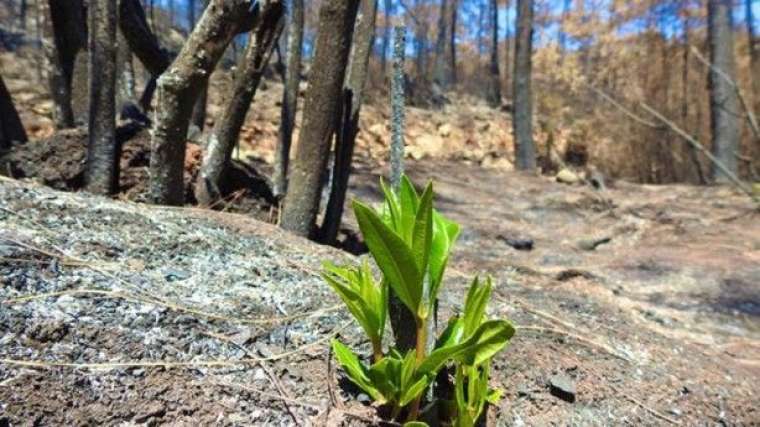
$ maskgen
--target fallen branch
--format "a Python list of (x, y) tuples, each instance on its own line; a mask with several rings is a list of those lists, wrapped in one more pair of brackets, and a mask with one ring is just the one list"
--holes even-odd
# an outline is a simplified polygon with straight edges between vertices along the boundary
[(624, 393), (612, 385), (610, 383), (610, 387), (618, 394), (623, 396), (630, 401), (640, 407), (654, 416), (665, 421), (675, 425), (680, 425), (680, 422), (669, 417), (649, 407), (640, 401), (631, 396), (630, 397), (630, 393)]
[[(261, 362), (257, 365), (266, 373), (270, 381), (280, 393), (280, 398), (283, 402), (284, 406), (296, 425), (300, 425), (300, 422), (288, 403), (293, 400), (289, 392), (285, 388), (276, 376), (265, 363)], [(248, 356), (252, 358), (255, 357), (247, 348), (228, 338), (228, 337), (210, 332), (202, 332), (208, 336), (214, 338), (231, 345), (241, 350)]]
[(647, 111), (670, 128), (676, 133), (687, 141), (693, 147), (703, 154), (739, 189), (746, 194), (756, 203), (760, 206), (760, 197), (756, 196), (750, 187), (744, 183), (731, 171), (697, 140), (647, 104), (642, 101), (641, 106)]

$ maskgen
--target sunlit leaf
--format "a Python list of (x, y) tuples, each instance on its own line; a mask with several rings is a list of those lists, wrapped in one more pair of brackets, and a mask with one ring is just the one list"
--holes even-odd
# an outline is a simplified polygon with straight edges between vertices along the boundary
[(355, 214), (366, 243), (374, 259), (398, 297), (412, 312), (416, 313), (422, 297), (422, 275), (416, 264), (410, 247), (382, 221), (375, 211), (358, 201), (354, 201), (354, 208)]

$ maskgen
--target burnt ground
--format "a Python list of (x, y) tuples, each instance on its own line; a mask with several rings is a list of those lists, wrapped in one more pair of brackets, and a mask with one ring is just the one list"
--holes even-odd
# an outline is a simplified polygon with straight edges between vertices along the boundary
[[(58, 191), (30, 183), (2, 179), (0, 193), (0, 425), (191, 424), (254, 425), (330, 425), (367, 423), (373, 415), (330, 363), (327, 339), (335, 334), (366, 349), (358, 330), (316, 273), (323, 259), (348, 260), (352, 255), (295, 238), (249, 216), (188, 208), (164, 208)], [(410, 164), (411, 177), (421, 186), (428, 177), (436, 182), (439, 208), (463, 224), (463, 231), (441, 300), (445, 316), (456, 309), (473, 274), (492, 274), (498, 284), (489, 312), (509, 318), (520, 327), (510, 346), (495, 361), (492, 384), (505, 390), (504, 400), (489, 413), (494, 425), (755, 425), (760, 423), (760, 218), (745, 199), (725, 188), (615, 184), (605, 192), (555, 183), (551, 179), (439, 161)], [(377, 200), (377, 168), (359, 163), (350, 190), (360, 198)], [(574, 393), (562, 395), (550, 386), (560, 375)]]

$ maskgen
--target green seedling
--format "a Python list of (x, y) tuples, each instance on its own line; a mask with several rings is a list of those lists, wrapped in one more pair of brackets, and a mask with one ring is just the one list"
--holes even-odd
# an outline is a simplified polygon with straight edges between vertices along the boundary
[[(488, 388), (489, 365), (493, 357), (506, 346), (516, 330), (507, 320), (487, 320), (485, 310), (493, 287), (490, 278), (483, 282), (476, 278), (470, 287), (462, 315), (452, 319), (432, 350), (428, 352), (426, 335), (451, 251), (459, 233), (459, 226), (433, 209), (433, 184), (429, 183), (420, 196), (407, 177), (403, 177), (397, 192), (380, 183), (386, 199), (382, 210), (378, 211), (358, 201), (352, 203), (360, 229), (374, 261), (382, 274), (382, 280), (376, 280), (366, 260), (360, 267), (338, 267), (331, 264), (325, 264), (323, 277), (339, 295), (369, 338), (373, 349), (373, 363), (368, 366), (351, 350), (336, 339), (332, 343), (334, 353), (350, 379), (379, 404), (391, 405), (393, 419), (397, 417), (403, 408), (408, 408), (408, 421), (417, 423), (421, 398), (442, 368), (452, 362), (456, 370), (456, 399), (457, 417), (453, 422), (458, 426), (472, 426), (482, 413), (486, 403), (497, 399), (498, 393)], [(382, 341), (387, 317), (389, 287), (415, 317), (416, 345), (414, 350), (402, 354), (393, 347), (384, 355)]]

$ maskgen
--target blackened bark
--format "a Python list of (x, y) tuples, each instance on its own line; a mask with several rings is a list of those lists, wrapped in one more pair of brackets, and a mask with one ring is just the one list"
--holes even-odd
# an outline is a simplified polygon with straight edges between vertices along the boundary
[(211, 131), (203, 159), (199, 178), (195, 187), (195, 195), (200, 204), (209, 205), (224, 195), (224, 181), (229, 169), (233, 149), (239, 138), (239, 134), (250, 106), (283, 27), (284, 6), (281, 0), (264, 1), (258, 27), (251, 32), (245, 54), (241, 59), (235, 79), (227, 96), (227, 105)]
[(487, 98), (492, 107), (499, 107), (501, 103), (501, 86), (498, 49), (498, 33), (499, 29), (498, 22), (498, 0), (490, 0), (491, 36), (491, 43), (490, 74), (490, 89)]
[(37, 3), (42, 21), (42, 42), (49, 75), (49, 87), (54, 106), (53, 113), (55, 125), (58, 129), (70, 128), (75, 126), (75, 116), (72, 106), (72, 82), (74, 71), (74, 66), (77, 53), (86, 46), (87, 38), (83, 4), (81, 0), (60, 1), (52, 0), (41, 0)]
[(433, 75), (433, 81), (443, 88), (448, 87), (449, 79), (447, 74), (446, 48), (448, 29), (448, 0), (441, 0), (440, 5), (438, 28), (438, 32), (435, 49), (435, 61)]
[(13, 144), (27, 142), (27, 136), (24, 128), (13, 102), (12, 98), (3, 81), (2, 76), (0, 76), (0, 150), (10, 149)]
[(359, 119), (368, 72), (369, 59), (374, 43), (378, 0), (363, 0), (361, 14), (357, 21), (354, 32), (354, 40), (349, 62), (345, 85), (343, 91), (343, 106), (344, 110), (341, 125), (336, 131), (336, 138), (332, 185), (331, 191), (321, 231), (321, 242), (328, 244), (334, 244), (340, 226), (344, 208), (356, 137), (359, 130)]
[(164, 72), (168, 67), (170, 63), (169, 56), (166, 51), (162, 49), (156, 37), (151, 30), (146, 18), (144, 10), (138, 0), (121, 0), (119, 7), (119, 27), (131, 50), (138, 58), (152, 76), (158, 76)]
[(387, 56), (390, 45), (391, 33), (391, 18), (393, 5), (391, 0), (384, 0), (384, 13), (385, 21), (382, 45), (381, 59), (381, 72), (384, 77), (386, 76), (387, 64)]
[(115, 137), (115, 96), (117, 47), (116, 42), (116, 4), (114, 0), (90, 0), (88, 5), (89, 49), (89, 59), (88, 68), (90, 101), (87, 161), (85, 177), (87, 191), (99, 194), (110, 194), (116, 191), (118, 186), (120, 148)]
[[(732, 4), (731, 0), (708, 0), (708, 36), (710, 47), (711, 62), (717, 70), (712, 68), (709, 72), (712, 142), (712, 154), (730, 171), (736, 175), (738, 168), (737, 156), (739, 147), (739, 101), (730, 81), (735, 81), (735, 63), (733, 47), (732, 19), (731, 14)], [(712, 177), (715, 182), (725, 183), (731, 181), (718, 167), (712, 167)], [(720, 75), (720, 71), (724, 73), (728, 79)]]
[(303, 46), (304, 22), (304, 0), (292, 0), (288, 35), (287, 60), (282, 104), (278, 146), (275, 154), (274, 171), (272, 179), (273, 183), (273, 192), (276, 197), (281, 198), (286, 194), (288, 183), (288, 172), (293, 131), (296, 117), (298, 92), (301, 78), (301, 66)]
[(536, 152), (532, 132), (532, 90), (531, 86), (532, 66), (533, 6), (533, 0), (517, 0), (517, 30), (514, 60), (513, 87), (514, 104), (513, 111), (513, 129), (516, 157), (516, 168), (520, 170), (534, 170), (536, 166)]
[(251, 25), (251, 21), (256, 19), (258, 8), (251, 9), (250, 0), (212, 0), (174, 62), (158, 80), (157, 91), (158, 102), (155, 113), (155, 122), (152, 135), (152, 148), (149, 171), (150, 175), (149, 196), (152, 201), (159, 204), (181, 205), (184, 201), (183, 179), (186, 137), (192, 109), (201, 88), (208, 78), (230, 42), (243, 26)]
[(325, 0), (321, 6), (315, 53), (309, 79), (310, 87), (305, 101), (303, 123), (299, 137), (298, 149), (290, 176), (289, 190), (285, 198), (281, 226), (301, 236), (309, 236), (313, 232), (318, 211), (322, 182), (330, 150), (331, 141), (338, 115), (341, 111), (341, 92), (344, 81), (355, 21), (360, 0)]
[(207, 115), (208, 87), (208, 81), (202, 85), (192, 111), (190, 123), (195, 129), (199, 133), (203, 132), (205, 126)]
[(457, 64), (456, 41), (458, 18), (459, 0), (451, 0), (451, 12), (449, 36), (449, 56), (450, 64), (449, 68), (450, 76), (450, 83), (456, 84), (458, 80)]
[[(199, 94), (194, 105), (190, 123), (191, 125), (190, 134), (194, 133), (200, 135), (204, 130), (207, 117), (208, 87), (208, 79), (202, 86)], [(195, 26), (195, 22), (193, 20), (193, 27)], [(206, 4), (204, 4), (205, 9)], [(234, 46), (234, 39), (233, 44)]]

